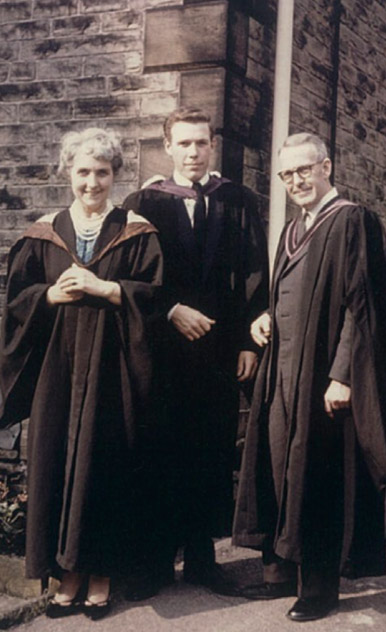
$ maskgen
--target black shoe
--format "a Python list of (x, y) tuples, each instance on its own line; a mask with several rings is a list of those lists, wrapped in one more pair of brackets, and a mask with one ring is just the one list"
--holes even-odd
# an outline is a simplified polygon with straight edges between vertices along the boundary
[(70, 601), (63, 603), (56, 601), (55, 597), (48, 600), (46, 609), (45, 613), (48, 618), (54, 619), (68, 616), (80, 613), (81, 607), (80, 603), (77, 598), (77, 597)]
[(301, 598), (297, 600), (292, 608), (288, 611), (287, 616), (290, 620), (299, 622), (316, 620), (324, 617), (332, 610), (338, 607), (338, 596), (332, 597), (323, 597)]
[(109, 597), (106, 601), (98, 603), (94, 603), (87, 600), (83, 603), (83, 607), (82, 609), (85, 616), (94, 621), (100, 620), (108, 614), (111, 610), (111, 602)]
[(162, 568), (155, 569), (152, 571), (145, 572), (130, 579), (126, 586), (124, 595), (126, 600), (131, 601), (140, 601), (148, 599), (158, 594), (162, 588), (174, 584), (175, 578), (174, 565), (171, 564)]
[(270, 582), (266, 582), (258, 584), (247, 585), (239, 589), (240, 596), (253, 600), (272, 600), (297, 595), (297, 586), (295, 582), (290, 581), (286, 582), (280, 582), (276, 583)]
[(232, 580), (228, 577), (226, 575), (219, 564), (213, 564), (209, 566), (205, 565), (194, 565), (185, 563), (183, 573), (183, 578), (185, 582), (195, 585), (201, 585), (206, 587), (218, 594), (229, 596), (239, 596), (238, 588)]

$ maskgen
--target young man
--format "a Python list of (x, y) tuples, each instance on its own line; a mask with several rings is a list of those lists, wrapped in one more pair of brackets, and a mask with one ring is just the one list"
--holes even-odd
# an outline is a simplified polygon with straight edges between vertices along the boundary
[(146, 594), (157, 591), (164, 578), (172, 579), (175, 553), (179, 545), (184, 546), (184, 579), (225, 593), (229, 588), (215, 562), (213, 537), (229, 533), (232, 511), (232, 475), (239, 400), (239, 384), (253, 379), (257, 365), (257, 347), (250, 337), (250, 324), (267, 305), (267, 257), (265, 237), (259, 218), (256, 196), (249, 189), (208, 172), (214, 142), (209, 116), (199, 110), (184, 107), (170, 115), (165, 123), (165, 150), (172, 159), (174, 167), (172, 178), (159, 180), (126, 200), (124, 206), (146, 217), (158, 230), (165, 261), (164, 280), (164, 314), (159, 322), (157, 339), (159, 391), (157, 403), (159, 423), (155, 431), (159, 497), (162, 505), (158, 531), (158, 566)]
[(339, 576), (343, 564), (350, 556), (351, 570), (359, 575), (384, 571), (383, 502), (375, 487), (384, 488), (386, 477), (386, 434), (384, 400), (380, 389), (384, 388), (385, 316), (385, 266), (382, 229), (375, 215), (341, 198), (330, 182), (331, 166), (324, 143), (312, 134), (296, 134), (287, 139), (280, 153), (281, 176), (290, 198), (301, 208), (300, 216), (285, 227), (277, 250), (270, 310), (259, 317), (252, 326), (252, 335), (258, 345), (266, 348), (256, 383), (247, 436), (234, 528), (234, 543), (263, 549), (264, 583), (246, 587), (244, 596), (254, 599), (271, 599), (298, 594), (299, 598), (287, 615), (292, 621), (306, 621), (323, 617), (338, 604)]

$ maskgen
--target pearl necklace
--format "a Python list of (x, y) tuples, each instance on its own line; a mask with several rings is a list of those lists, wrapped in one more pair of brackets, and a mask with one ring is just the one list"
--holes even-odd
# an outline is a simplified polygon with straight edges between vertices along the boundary
[(105, 210), (101, 213), (95, 214), (91, 217), (86, 215), (81, 204), (78, 200), (75, 200), (69, 210), (76, 235), (82, 239), (82, 240), (89, 241), (96, 239), (100, 232), (103, 222), (114, 207), (111, 200), (107, 200)]

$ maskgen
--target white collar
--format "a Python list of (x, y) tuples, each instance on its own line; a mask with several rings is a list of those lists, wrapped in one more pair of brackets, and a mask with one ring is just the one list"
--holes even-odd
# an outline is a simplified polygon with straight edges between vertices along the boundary
[(302, 217), (307, 213), (314, 219), (321, 209), (331, 200), (338, 195), (338, 191), (337, 191), (336, 187), (332, 187), (323, 197), (317, 204), (316, 206), (311, 209), (302, 208)]
[[(191, 187), (193, 186), (193, 182), (181, 174), (176, 170), (174, 170), (173, 177), (175, 183), (181, 186), (188, 187), (192, 188)], [(207, 172), (199, 181), (200, 185), (205, 185), (209, 180), (209, 173)]]

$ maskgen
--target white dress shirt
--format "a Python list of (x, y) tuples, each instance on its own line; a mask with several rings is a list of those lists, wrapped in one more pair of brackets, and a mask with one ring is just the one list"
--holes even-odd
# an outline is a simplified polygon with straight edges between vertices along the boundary
[(318, 203), (316, 206), (308, 210), (302, 207), (302, 216), (304, 219), (306, 230), (308, 230), (313, 224), (315, 220), (317, 215), (324, 206), (331, 200), (338, 195), (338, 191), (337, 191), (336, 187), (332, 187)]
[[(173, 172), (173, 178), (176, 183), (181, 186), (192, 188), (193, 182), (176, 171)], [(194, 209), (196, 200), (191, 198), (185, 198), (184, 200), (185, 206), (192, 226), (193, 228), (194, 214)], [(198, 181), (203, 187), (209, 180), (209, 173), (207, 173)], [(208, 196), (204, 196), (205, 199), (206, 213), (208, 208)]]

